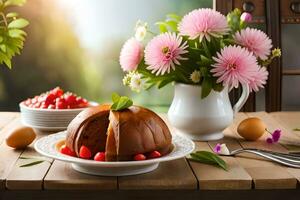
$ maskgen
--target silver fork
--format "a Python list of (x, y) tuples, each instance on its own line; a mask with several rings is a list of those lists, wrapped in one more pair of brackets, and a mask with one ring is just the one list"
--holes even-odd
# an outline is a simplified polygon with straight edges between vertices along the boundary
[(295, 168), (300, 168), (300, 156), (288, 154), (274, 152), (263, 150), (253, 149), (248, 148), (244, 149), (238, 149), (231, 151), (229, 155), (226, 156), (233, 156), (242, 153), (251, 153), (262, 157), (287, 166)]

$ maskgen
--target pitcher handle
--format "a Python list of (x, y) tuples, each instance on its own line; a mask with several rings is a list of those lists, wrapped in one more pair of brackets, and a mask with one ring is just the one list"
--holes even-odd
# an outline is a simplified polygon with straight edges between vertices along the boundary
[(246, 102), (249, 96), (250, 90), (249, 91), (249, 86), (247, 84), (243, 84), (242, 87), (242, 92), (241, 96), (234, 106), (233, 107), (233, 111), (234, 117), (237, 113), (243, 106)]

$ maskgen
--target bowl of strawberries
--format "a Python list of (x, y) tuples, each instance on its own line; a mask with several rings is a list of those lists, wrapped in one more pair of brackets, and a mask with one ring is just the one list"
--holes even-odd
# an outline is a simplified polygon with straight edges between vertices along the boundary
[(21, 102), (19, 105), (21, 113), (21, 117), (23, 124), (32, 127), (41, 131), (54, 131), (65, 130), (73, 118), (85, 108), (98, 105), (97, 103), (89, 101), (79, 96), (74, 93), (69, 92), (65, 92), (59, 87), (55, 88), (32, 98), (29, 98)]

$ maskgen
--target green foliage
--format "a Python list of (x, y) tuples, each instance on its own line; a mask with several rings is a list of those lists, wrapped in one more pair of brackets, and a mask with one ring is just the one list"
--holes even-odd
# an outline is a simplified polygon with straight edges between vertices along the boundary
[(158, 26), (160, 33), (164, 33), (169, 31), (172, 32), (178, 32), (177, 27), (178, 27), (178, 23), (180, 22), (182, 17), (175, 14), (168, 14), (166, 17), (165, 21), (160, 21), (155, 24)]
[(241, 30), (243, 28), (245, 28), (245, 24), (241, 22), (240, 18), (241, 14), (241, 11), (238, 9), (234, 9), (232, 12), (228, 13), (227, 17), (227, 21), (229, 26), (232, 33), (236, 33), (234, 32)]
[(113, 93), (112, 95), (112, 99), (113, 103), (111, 107), (111, 110), (116, 111), (122, 110), (128, 108), (133, 105), (133, 101), (127, 97), (125, 96), (120, 96), (116, 93)]
[(228, 168), (226, 162), (221, 158), (217, 155), (213, 153), (206, 151), (198, 151), (194, 153), (192, 153), (190, 154), (191, 158), (189, 159), (191, 160), (202, 163), (213, 165), (221, 168), (227, 171)]
[(22, 18), (18, 18), (18, 13), (14, 12), (8, 12), (7, 14), (7, 9), (13, 6), (22, 6), (27, 0), (0, 0), (0, 19), (1, 17), (0, 24), (0, 64), (4, 63), (8, 68), (12, 68), (11, 60), (15, 55), (20, 54), (20, 52), (23, 47), (25, 39), (26, 33), (23, 29), (30, 23), (26, 19)]

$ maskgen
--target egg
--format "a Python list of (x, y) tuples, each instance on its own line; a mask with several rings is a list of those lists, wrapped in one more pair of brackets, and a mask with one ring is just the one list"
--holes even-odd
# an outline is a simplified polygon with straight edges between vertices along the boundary
[(6, 139), (6, 144), (11, 147), (17, 149), (23, 149), (32, 143), (36, 137), (36, 135), (33, 129), (29, 127), (23, 126), (19, 127), (18, 127), (11, 131), (11, 132)]
[(247, 140), (254, 141), (261, 137), (265, 132), (266, 128), (266, 126), (262, 120), (256, 117), (252, 117), (244, 120), (240, 123), (237, 129), (238, 134)]

